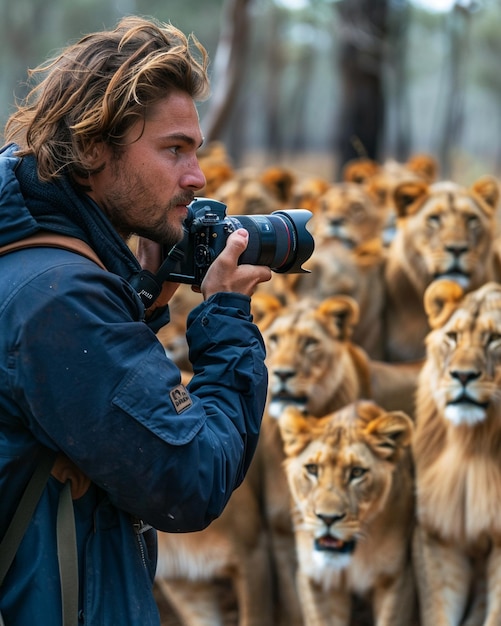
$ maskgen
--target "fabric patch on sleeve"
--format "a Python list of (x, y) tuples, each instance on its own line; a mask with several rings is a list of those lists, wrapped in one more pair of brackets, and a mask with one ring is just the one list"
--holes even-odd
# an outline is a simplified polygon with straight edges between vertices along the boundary
[(179, 414), (188, 408), (192, 406), (193, 402), (187, 390), (183, 384), (179, 384), (170, 391), (169, 395), (175, 410)]

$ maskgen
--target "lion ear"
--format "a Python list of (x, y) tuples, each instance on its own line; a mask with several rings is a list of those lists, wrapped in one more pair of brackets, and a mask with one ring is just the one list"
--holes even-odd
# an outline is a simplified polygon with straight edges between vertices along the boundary
[(399, 454), (401, 450), (410, 445), (413, 431), (413, 423), (409, 416), (401, 411), (394, 411), (383, 413), (374, 419), (367, 425), (366, 432), (370, 438), (372, 447), (378, 456), (387, 460), (394, 461), (398, 460)]
[(424, 298), (424, 306), (428, 319), (429, 324), (432, 329), (439, 328), (444, 325), (454, 311), (464, 295), (464, 291), (460, 285), (454, 281), (444, 279), (440, 279), (432, 282), (425, 291)]
[(326, 320), (328, 327), (332, 328), (334, 335), (342, 341), (350, 338), (352, 334), (353, 328), (359, 322), (359, 306), (355, 299), (345, 295), (337, 295), (325, 299), (319, 306), (317, 310), (317, 315)]
[(395, 188), (393, 196), (398, 217), (405, 217), (416, 212), (420, 206), (419, 201), (426, 197), (429, 191), (429, 184), (423, 181), (415, 181), (411, 182), (404, 182), (400, 184)]
[(426, 154), (416, 154), (407, 161), (406, 166), (408, 169), (420, 176), (429, 183), (435, 181), (438, 173), (438, 165), (437, 161), (433, 156)]
[(499, 200), (500, 194), (499, 186), (496, 180), (490, 176), (483, 176), (474, 183), (471, 187), (471, 192), (480, 197), (483, 202), (487, 205), (487, 207), (493, 211), (497, 208)]
[(283, 443), (284, 451), (287, 456), (296, 456), (309, 444), (313, 437), (313, 433), (312, 422), (297, 407), (291, 406), (287, 406), (279, 417), (278, 422), (279, 428)]
[(346, 182), (351, 182), (359, 184), (365, 183), (368, 179), (376, 174), (380, 170), (380, 165), (374, 160), (363, 157), (362, 158), (354, 159), (348, 162), (344, 167), (342, 171), (342, 180)]
[(254, 323), (258, 326), (261, 332), (264, 332), (281, 311), (283, 307), (279, 299), (272, 295), (264, 292), (256, 292), (251, 299), (251, 312), (253, 316)]

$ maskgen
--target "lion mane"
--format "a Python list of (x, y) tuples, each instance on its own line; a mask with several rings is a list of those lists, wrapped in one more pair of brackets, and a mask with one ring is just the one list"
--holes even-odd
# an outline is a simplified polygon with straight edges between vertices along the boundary
[(434, 282), (425, 292), (425, 305), (431, 329), (426, 339), (427, 356), (419, 377), (416, 405), (416, 427), (412, 446), (416, 469), (417, 525), (414, 543), (414, 559), (422, 606), (423, 626), (442, 624), (501, 624), (501, 581), (499, 575), (501, 568), (501, 337), (501, 284), (490, 282), (467, 294), (456, 282), (444, 280)]
[(486, 176), (479, 179), (468, 189), (446, 180), (430, 185), (425, 182), (401, 183), (394, 192), (398, 215), (397, 233), (389, 249), (385, 267), (385, 299), (384, 316), (386, 353), (385, 359), (391, 361), (413, 360), (423, 358), (425, 353), (424, 340), (429, 330), (427, 318), (423, 306), (425, 289), (434, 281), (441, 278), (453, 279), (466, 291), (472, 291), (495, 277), (494, 235), (496, 228), (495, 214), (499, 198), (498, 183), (491, 177)]

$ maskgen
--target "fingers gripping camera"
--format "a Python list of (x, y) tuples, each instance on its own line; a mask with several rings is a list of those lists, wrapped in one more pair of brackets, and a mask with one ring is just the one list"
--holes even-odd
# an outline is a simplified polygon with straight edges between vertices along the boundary
[(162, 275), (163, 280), (200, 285), (210, 265), (225, 247), (228, 236), (240, 227), (246, 229), (249, 234), (248, 246), (239, 259), (239, 264), (265, 265), (279, 273), (303, 273), (307, 272), (301, 265), (310, 258), (314, 249), (314, 240), (305, 225), (312, 216), (310, 211), (302, 209), (294, 209), (286, 211), (276, 211), (267, 215), (232, 215), (226, 216), (226, 205), (216, 200), (205, 198), (197, 198), (188, 207), (188, 214), (184, 226), (184, 237), (168, 254), (165, 263), (169, 263), (168, 271)]

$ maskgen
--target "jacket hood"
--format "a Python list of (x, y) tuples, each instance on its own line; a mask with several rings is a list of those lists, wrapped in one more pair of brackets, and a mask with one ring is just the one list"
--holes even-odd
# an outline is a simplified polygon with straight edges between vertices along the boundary
[(34, 157), (16, 157), (15, 153), (18, 148), (15, 144), (9, 144), (0, 150), (0, 245), (2, 246), (34, 234), (41, 229), (79, 238), (89, 244), (96, 252), (109, 270), (122, 276), (128, 280), (141, 269), (135, 257), (96, 203), (86, 195), (76, 190), (69, 178), (65, 176), (51, 183), (44, 183), (38, 179)]

